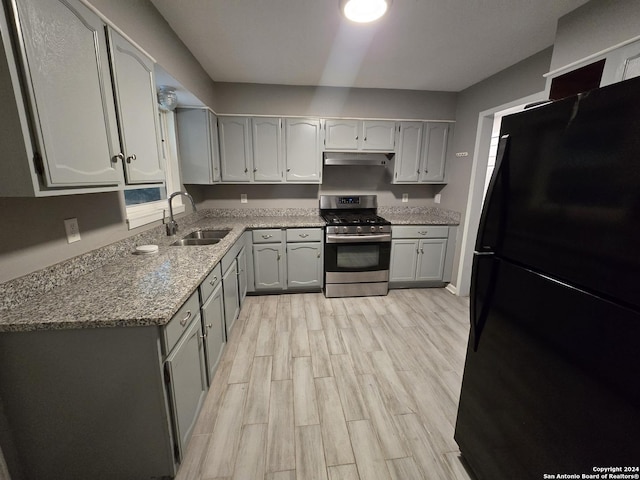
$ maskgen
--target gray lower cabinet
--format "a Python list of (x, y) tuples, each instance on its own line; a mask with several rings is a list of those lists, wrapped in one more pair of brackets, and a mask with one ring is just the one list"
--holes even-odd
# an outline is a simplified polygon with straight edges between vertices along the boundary
[(422, 226), (392, 226), (391, 262), (390, 267), (390, 287), (415, 286), (441, 286), (450, 281), (455, 240), (456, 227), (426, 225)]
[(273, 243), (269, 244), (253, 244), (255, 291), (265, 290), (280, 290), (284, 289), (286, 285), (284, 252), (283, 243)]
[(238, 278), (239, 302), (240, 306), (242, 305), (246, 296), (248, 289), (248, 283), (247, 260), (246, 249), (247, 248), (243, 247), (236, 257), (236, 262)]
[(223, 283), (224, 305), (225, 315), (226, 333), (227, 339), (239, 314), (240, 308), (240, 295), (237, 278), (237, 264), (234, 260), (223, 275)]
[(324, 274), (323, 255), (323, 230), (319, 228), (294, 228), (286, 230), (286, 240), (287, 287), (291, 289), (318, 289), (322, 287)]
[(180, 459), (184, 458), (187, 446), (208, 389), (207, 376), (204, 354), (204, 346), (200, 313), (197, 314), (190, 323), (180, 340), (167, 357), (165, 362), (166, 378), (171, 408), (175, 439)]
[(209, 384), (211, 384), (223, 352), (226, 341), (224, 299), (223, 294), (221, 269), (219, 263), (200, 286), (200, 291), (202, 302), (201, 312), (205, 343), (205, 354)]

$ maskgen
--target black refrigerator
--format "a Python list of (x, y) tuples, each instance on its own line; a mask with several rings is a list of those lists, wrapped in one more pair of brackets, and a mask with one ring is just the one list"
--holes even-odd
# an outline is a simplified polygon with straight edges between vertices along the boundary
[(582, 475), (605, 475), (599, 468), (616, 467), (626, 476), (617, 478), (639, 478), (640, 454), (640, 79), (633, 79), (527, 110), (503, 119), (496, 164), (482, 213), (473, 262), (470, 305), (471, 326), (455, 430), (460, 451), (479, 480), (566, 478), (608, 478)]

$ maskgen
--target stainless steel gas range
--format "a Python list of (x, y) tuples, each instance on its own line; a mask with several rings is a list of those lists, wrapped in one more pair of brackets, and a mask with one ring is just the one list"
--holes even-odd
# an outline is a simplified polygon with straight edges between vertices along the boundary
[(391, 223), (377, 215), (377, 197), (373, 195), (321, 195), (320, 200), (320, 213), (326, 223), (324, 252), (325, 282), (325, 297), (339, 297), (384, 295), (388, 294), (388, 288), (391, 242)]

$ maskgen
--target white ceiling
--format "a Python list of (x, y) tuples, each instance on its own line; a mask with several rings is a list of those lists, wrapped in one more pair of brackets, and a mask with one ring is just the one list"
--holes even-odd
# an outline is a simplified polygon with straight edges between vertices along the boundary
[(558, 18), (581, 5), (588, 0), (394, 0), (386, 17), (372, 24), (360, 25), (349, 22), (340, 15), (337, 0), (151, 0), (214, 81), (298, 85), (310, 85), (450, 91), (459, 91), (553, 44)]

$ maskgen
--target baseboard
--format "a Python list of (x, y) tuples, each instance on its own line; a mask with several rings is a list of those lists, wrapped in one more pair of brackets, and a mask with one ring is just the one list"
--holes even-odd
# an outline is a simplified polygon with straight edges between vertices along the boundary
[(457, 296), (458, 294), (458, 288), (452, 284), (450, 283), (444, 288), (446, 289), (451, 293)]

